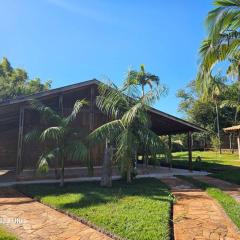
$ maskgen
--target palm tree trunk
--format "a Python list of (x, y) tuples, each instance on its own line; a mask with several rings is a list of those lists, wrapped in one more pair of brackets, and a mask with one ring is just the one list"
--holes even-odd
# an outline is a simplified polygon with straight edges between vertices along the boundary
[[(238, 82), (237, 80), (238, 84), (238, 102), (240, 105), (240, 61), (238, 64)], [(235, 120), (235, 125), (237, 123), (238, 109), (236, 106)]]
[(217, 133), (218, 131), (217, 135), (218, 133), (219, 147), (219, 153), (221, 154), (222, 153), (221, 149), (221, 145), (220, 132), (219, 119), (219, 115), (218, 106), (216, 102), (215, 104), (216, 111), (217, 125)]
[(60, 154), (61, 156), (60, 155), (61, 163), (61, 176), (60, 183), (60, 187), (63, 187), (64, 185), (64, 157), (62, 153)]
[(107, 140), (106, 140), (104, 156), (102, 170), (102, 174), (101, 181), (100, 185), (106, 187), (111, 187), (112, 185), (112, 147), (109, 148)]
[(144, 89), (144, 85), (142, 83), (142, 98), (145, 94)]
[(131, 183), (132, 181), (131, 173), (132, 171), (131, 166), (130, 164), (127, 170), (127, 174), (126, 179), (127, 183)]

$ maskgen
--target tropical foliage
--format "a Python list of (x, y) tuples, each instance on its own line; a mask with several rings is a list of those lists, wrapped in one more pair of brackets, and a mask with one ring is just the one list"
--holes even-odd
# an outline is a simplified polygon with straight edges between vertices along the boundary
[(26, 95), (34, 93), (41, 91), (48, 90), (51, 86), (51, 81), (48, 81), (42, 84), (40, 78), (29, 79), (27, 72), (25, 70), (18, 68), (13, 68), (7, 58), (3, 58), (0, 64), (0, 102), (15, 98), (19, 96)]
[[(240, 0), (215, 0), (214, 4), (216, 5), (216, 8), (209, 12), (206, 21), (208, 32), (208, 37), (202, 43), (199, 50), (201, 62), (197, 79), (203, 83), (206, 76), (210, 75), (213, 68), (218, 62), (227, 61), (229, 66), (227, 70), (227, 74), (238, 80), (238, 103), (240, 103), (240, 31), (239, 33), (240, 25)], [(239, 113), (236, 107), (236, 115)]]
[[(161, 86), (157, 77), (148, 73), (145, 73), (143, 65), (140, 72), (130, 71), (123, 85), (123, 87), (119, 88), (112, 83), (102, 84), (99, 88), (100, 95), (97, 99), (97, 105), (101, 111), (105, 113), (111, 121), (97, 128), (94, 132), (90, 134), (90, 139), (101, 142), (107, 138), (106, 151), (107, 151), (109, 145), (115, 148), (114, 154), (105, 154), (104, 162), (109, 162), (103, 165), (109, 169), (109, 171), (103, 171), (109, 175), (103, 177), (102, 185), (109, 186), (111, 185), (111, 180), (110, 167), (111, 157), (113, 157), (118, 164), (123, 175), (126, 176), (127, 182), (131, 182), (134, 166), (137, 159), (137, 154), (141, 152), (156, 159), (157, 154), (164, 151), (164, 144), (161, 140), (151, 129), (151, 121), (148, 112), (150, 106), (158, 99), (165, 89)], [(145, 87), (148, 83), (150, 86), (147, 91)], [(157, 83), (155, 87), (152, 86), (155, 82)], [(142, 92), (138, 90), (140, 85)]]
[(74, 128), (73, 124), (74, 120), (78, 117), (83, 106), (87, 105), (87, 102), (84, 100), (77, 100), (75, 103), (71, 114), (64, 118), (61, 114), (59, 114), (49, 107), (37, 101), (32, 101), (31, 103), (32, 109), (40, 114), (40, 122), (38, 125), (38, 127), (32, 130), (25, 135), (25, 141), (28, 142), (34, 141), (40, 144), (42, 148), (42, 153), (39, 158), (38, 165), (38, 170), (41, 172), (47, 172), (49, 168), (49, 164), (55, 162), (56, 169), (60, 163), (61, 171), (61, 187), (64, 183), (64, 164), (66, 159), (75, 160), (86, 160), (88, 156), (88, 150), (86, 142), (84, 142), (84, 138), (87, 134), (85, 129), (78, 126)]
[[(207, 38), (204, 39), (199, 49), (200, 60), (200, 64), (196, 79), (189, 84), (187, 89), (179, 90), (177, 96), (181, 98), (179, 110), (184, 112), (189, 120), (201, 125), (209, 130), (209, 134), (213, 140), (214, 143), (217, 136), (219, 140), (220, 138), (222, 128), (237, 124), (239, 122), (240, 88), (240, 35), (239, 31), (240, 23), (240, 0), (214, 0), (215, 9), (211, 10), (206, 18)], [(225, 74), (221, 76), (219, 74), (215, 75), (216, 69), (222, 61), (224, 63), (220, 66), (228, 66)], [(220, 84), (215, 81), (223, 80)]]
[(215, 3), (216, 8), (210, 11), (206, 19), (206, 23), (208, 31), (208, 37), (202, 43), (200, 48), (201, 64), (201, 70), (208, 73), (211, 69), (217, 62), (226, 60), (229, 58), (231, 63), (237, 65), (238, 69), (237, 74), (239, 78), (239, 55), (240, 35), (239, 31), (240, 25), (240, 0), (215, 0), (214, 5)]

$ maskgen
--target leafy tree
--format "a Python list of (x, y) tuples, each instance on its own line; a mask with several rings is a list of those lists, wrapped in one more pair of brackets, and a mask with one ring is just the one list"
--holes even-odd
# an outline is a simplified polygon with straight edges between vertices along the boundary
[(35, 101), (32, 102), (32, 109), (40, 113), (40, 123), (38, 127), (29, 132), (25, 136), (25, 141), (28, 142), (33, 141), (37, 142), (43, 146), (43, 154), (39, 157), (38, 166), (38, 170), (41, 172), (47, 172), (49, 167), (49, 163), (54, 160), (59, 161), (61, 166), (61, 179), (60, 186), (64, 186), (64, 171), (65, 159), (80, 160), (87, 159), (88, 154), (88, 150), (86, 142), (84, 140), (86, 133), (84, 129), (79, 127), (73, 127), (73, 123), (80, 113), (81, 109), (88, 103), (84, 100), (77, 100), (74, 105), (73, 109), (70, 115), (64, 118), (49, 107), (42, 104), (41, 102)]
[[(113, 156), (119, 165), (123, 176), (125, 174), (127, 182), (131, 182), (132, 178), (132, 174), (137, 155), (141, 151), (143, 146), (148, 145), (147, 152), (152, 158), (156, 158), (157, 154), (163, 152), (165, 149), (165, 145), (161, 140), (151, 129), (151, 122), (148, 113), (149, 106), (151, 106), (160, 96), (162, 92), (157, 88), (151, 87), (149, 91), (145, 92), (143, 88), (141, 88), (142, 92), (139, 92), (140, 81), (134, 81), (132, 74), (130, 80), (129, 75), (132, 73), (129, 73), (128, 77), (124, 82), (123, 87), (119, 88), (112, 83), (106, 84), (102, 84), (99, 89), (100, 95), (97, 99), (97, 107), (105, 113), (111, 121), (94, 130), (89, 136), (92, 140), (101, 142), (107, 139), (106, 147), (103, 167), (108, 169), (103, 169), (103, 174), (101, 182), (102, 186), (111, 186), (111, 159)], [(115, 147), (115, 151), (110, 154), (109, 146)]]
[[(181, 99), (178, 110), (184, 114), (188, 120), (201, 126), (208, 130), (205, 134), (200, 137), (194, 136), (200, 139), (202, 138), (203, 142), (208, 142), (215, 136), (217, 137), (218, 130), (217, 126), (216, 109), (216, 103), (213, 99), (217, 100), (218, 106), (218, 111), (220, 111), (220, 114), (218, 114), (219, 120), (220, 135), (222, 128), (227, 127), (234, 124), (235, 114), (235, 106), (226, 105), (226, 101), (236, 102), (238, 93), (237, 87), (237, 83), (230, 84), (228, 83), (224, 84), (224, 81), (220, 84), (217, 95), (214, 93), (216, 89), (213, 92), (213, 86), (209, 86), (209, 79), (200, 82), (200, 83), (196, 83), (196, 81), (192, 81), (185, 89), (180, 89), (176, 95)], [(239, 119), (239, 115), (237, 119)]]
[(26, 71), (22, 69), (17, 68), (13, 68), (7, 58), (3, 58), (0, 64), (0, 102), (2, 101), (6, 101), (10, 99), (13, 99), (19, 96), (26, 95), (34, 93), (41, 91), (48, 90), (51, 86), (51, 81), (48, 81), (42, 84), (40, 78), (30, 79), (29, 78)]

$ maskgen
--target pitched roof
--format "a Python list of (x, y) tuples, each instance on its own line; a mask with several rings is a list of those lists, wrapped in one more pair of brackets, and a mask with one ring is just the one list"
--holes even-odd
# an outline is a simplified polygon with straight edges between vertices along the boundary
[(14, 104), (18, 103), (25, 102), (32, 99), (33, 98), (38, 98), (45, 97), (51, 95), (58, 94), (72, 90), (95, 84), (96, 85), (100, 84), (101, 82), (95, 79), (91, 79), (93, 80), (90, 80), (74, 84), (61, 87), (53, 89), (43, 91), (32, 94), (25, 96), (20, 96), (14, 99), (6, 100), (0, 102), (0, 107), (2, 106)]
[[(173, 134), (182, 133), (191, 131), (194, 132), (198, 132), (205, 131), (205, 129), (197, 125), (184, 120), (156, 109), (154, 108), (150, 108), (149, 111), (152, 118), (153, 124), (153, 129), (158, 135)], [(16, 99), (5, 101), (0, 104), (0, 113), (4, 114), (2, 110), (6, 109), (10, 106), (16, 106), (22, 103), (27, 102), (33, 98), (42, 99), (53, 96), (68, 92), (74, 90), (78, 90), (78, 89), (94, 85), (99, 85), (101, 82), (95, 79), (74, 84), (58, 88), (40, 92), (26, 96), (16, 98)], [(14, 116), (16, 117), (17, 112)]]
[(235, 125), (237, 126), (228, 127), (223, 129), (225, 132), (236, 132), (240, 131), (240, 125)]

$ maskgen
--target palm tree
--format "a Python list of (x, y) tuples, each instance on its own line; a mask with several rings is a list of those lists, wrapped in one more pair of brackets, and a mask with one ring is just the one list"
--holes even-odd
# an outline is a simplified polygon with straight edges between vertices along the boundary
[[(160, 83), (160, 79), (159, 77), (155, 75), (145, 71), (145, 67), (142, 63), (142, 65), (140, 65), (140, 71), (130, 70), (127, 75), (127, 77), (125, 81), (125, 85), (134, 86), (134, 87), (139, 86), (140, 86), (141, 90), (141, 97), (145, 96), (145, 88), (148, 87), (153, 91), (157, 98), (159, 100), (159, 96), (163, 95), (166, 91), (167, 90), (165, 86), (161, 84)], [(145, 143), (142, 147), (143, 151), (143, 161), (147, 167), (148, 161), (147, 146)]]
[(220, 74), (216, 75), (217, 76), (212, 76), (212, 74), (205, 76), (206, 78), (202, 81), (199, 82), (199, 78), (198, 81), (198, 91), (202, 93), (202, 99), (205, 101), (209, 101), (209, 100), (213, 102), (215, 107), (216, 115), (217, 134), (219, 143), (219, 151), (221, 155), (221, 141), (220, 130), (219, 113), (219, 109), (221, 100), (221, 96), (222, 94), (225, 89), (225, 84), (226, 78), (220, 76)]
[(160, 85), (160, 81), (159, 77), (150, 73), (145, 71), (145, 68), (143, 64), (140, 67), (140, 71), (130, 70), (127, 75), (127, 80), (126, 78), (125, 84), (130, 85), (137, 85), (141, 86), (142, 94), (143, 97), (145, 94), (145, 86), (149, 86), (152, 90), (154, 86), (163, 86), (161, 85)]
[(78, 160), (82, 159), (86, 159), (88, 155), (88, 150), (84, 141), (83, 140), (85, 133), (84, 129), (80, 128), (73, 127), (72, 124), (79, 114), (83, 106), (87, 105), (87, 102), (84, 100), (77, 100), (74, 105), (73, 109), (70, 115), (64, 118), (49, 107), (44, 105), (40, 102), (35, 100), (31, 102), (32, 109), (40, 113), (40, 122), (39, 127), (32, 130), (25, 135), (25, 142), (35, 141), (43, 145), (43, 152), (39, 158), (38, 163), (38, 171), (43, 172), (47, 172), (49, 168), (49, 163), (54, 160), (59, 160), (61, 167), (61, 177), (60, 186), (64, 186), (64, 168), (66, 159)]
[[(131, 182), (133, 169), (137, 154), (142, 148), (143, 144), (148, 145), (148, 154), (155, 158), (156, 158), (157, 154), (165, 151), (165, 145), (155, 133), (151, 129), (151, 124), (148, 112), (149, 106), (152, 105), (159, 96), (156, 92), (152, 89), (142, 95), (137, 95), (138, 91), (138, 83), (130, 82), (126, 80), (122, 88), (119, 88), (112, 83), (100, 85), (99, 90), (100, 94), (97, 100), (97, 107), (106, 114), (111, 121), (101, 126), (92, 132), (89, 137), (92, 140), (100, 142), (107, 140), (105, 146), (105, 150), (103, 168), (104, 166), (101, 184), (103, 186), (111, 186), (111, 163), (113, 156), (120, 167), (121, 173), (126, 176), (127, 182)], [(110, 146), (115, 148), (114, 152), (108, 149)]]
[(202, 43), (199, 51), (201, 59), (201, 62), (198, 75), (198, 78), (204, 78), (203, 75), (209, 74), (215, 64), (222, 61), (229, 60), (230, 64), (228, 70), (228, 74), (230, 73), (237, 77), (239, 93), (238, 100), (240, 104), (240, 54), (239, 48), (240, 44), (240, 34), (239, 30), (240, 26), (240, 0), (215, 0), (214, 4), (216, 5), (216, 8), (209, 12), (206, 21), (208, 32), (208, 37)]

